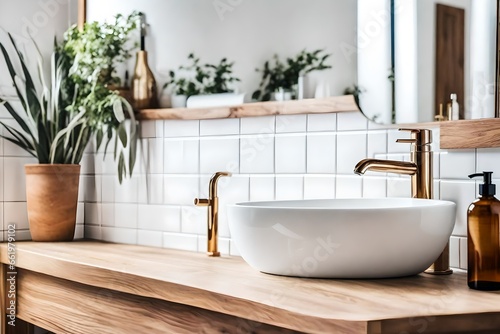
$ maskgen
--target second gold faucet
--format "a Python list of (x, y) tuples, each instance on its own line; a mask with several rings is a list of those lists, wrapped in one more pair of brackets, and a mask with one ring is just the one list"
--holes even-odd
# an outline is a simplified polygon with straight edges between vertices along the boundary
[(195, 198), (194, 203), (197, 206), (206, 206), (208, 210), (207, 211), (207, 222), (208, 226), (207, 231), (207, 254), (210, 256), (216, 257), (220, 256), (220, 252), (218, 250), (218, 217), (219, 209), (218, 204), (217, 187), (217, 183), (220, 177), (230, 177), (232, 174), (228, 172), (216, 172), (211, 178), (209, 184), (209, 195), (208, 199), (203, 199)]

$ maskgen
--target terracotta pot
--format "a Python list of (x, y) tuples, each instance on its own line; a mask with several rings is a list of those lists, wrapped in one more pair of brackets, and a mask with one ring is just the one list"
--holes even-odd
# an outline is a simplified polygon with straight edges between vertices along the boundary
[(64, 164), (35, 164), (31, 165), (25, 165), (26, 181), (27, 205), (28, 217), (31, 235), (33, 241), (71, 241), (74, 237), (76, 222), (76, 216), (80, 170), (80, 165)]

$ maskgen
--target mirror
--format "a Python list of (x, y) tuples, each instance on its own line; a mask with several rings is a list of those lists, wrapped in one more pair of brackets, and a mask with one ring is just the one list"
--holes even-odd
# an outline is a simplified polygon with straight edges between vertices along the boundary
[(457, 93), (460, 119), (471, 119), (495, 117), (495, 84), (497, 25), (497, 0), (358, 0), (358, 78), (360, 107), (368, 118), (380, 123), (398, 123), (431, 122), (435, 120), (441, 109), (445, 119), (452, 110), (450, 96)]
[[(256, 68), (261, 68), (266, 60), (271, 60), (276, 52), (282, 61), (287, 57), (293, 57), (305, 48), (309, 51), (323, 49), (332, 56), (326, 62), (333, 67), (327, 70), (312, 72), (306, 77), (304, 97), (308, 98), (316, 96), (339, 96), (344, 94), (344, 90), (356, 82), (356, 55), (345, 51), (347, 46), (355, 49), (356, 37), (356, 0), (253, 0), (249, 1), (237, 0), (148, 0), (144, 1), (98, 0), (87, 0), (87, 21), (101, 21), (109, 19), (118, 13), (127, 15), (136, 10), (143, 12), (149, 25), (146, 38), (149, 64), (160, 87), (168, 78), (168, 72), (188, 63), (188, 55), (192, 52), (201, 59), (202, 63), (216, 64), (224, 57), (234, 63), (234, 75), (242, 80), (235, 86), (240, 93), (246, 93), (246, 102), (258, 87), (261, 79), (261, 73), (256, 72)], [(130, 74), (133, 69), (135, 56), (127, 64)]]

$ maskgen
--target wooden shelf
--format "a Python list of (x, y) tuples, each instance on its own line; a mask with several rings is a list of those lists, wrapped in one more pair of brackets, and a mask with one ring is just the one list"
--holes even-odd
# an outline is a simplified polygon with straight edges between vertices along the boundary
[(500, 119), (498, 118), (488, 119), (466, 120), (440, 122), (440, 149), (461, 149), (484, 148), (491, 148), (500, 147)]
[(233, 106), (201, 108), (175, 108), (153, 109), (146, 109), (140, 110), (137, 114), (137, 119), (142, 120), (179, 119), (190, 120), (219, 119), (279, 115), (313, 114), (343, 112), (348, 111), (360, 111), (352, 95), (344, 95), (346, 96), (331, 97), (316, 99), (293, 100), (287, 101), (275, 101), (251, 103)]

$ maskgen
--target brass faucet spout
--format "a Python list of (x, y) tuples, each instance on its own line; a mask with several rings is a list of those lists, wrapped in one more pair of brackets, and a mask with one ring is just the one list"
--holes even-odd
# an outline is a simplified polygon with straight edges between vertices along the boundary
[(417, 166), (414, 162), (394, 161), (390, 160), (368, 159), (363, 159), (356, 165), (354, 169), (354, 173), (361, 175), (369, 170), (378, 172), (393, 173), (409, 175), (414, 175), (417, 171)]
[(209, 198), (213, 198), (217, 197), (217, 186), (218, 180), (222, 177), (228, 177), (232, 176), (232, 174), (228, 172), (216, 172), (211, 178), (209, 184)]

